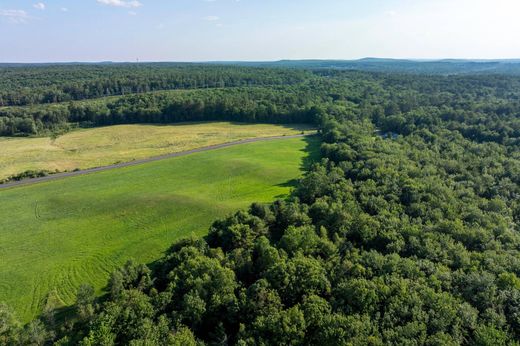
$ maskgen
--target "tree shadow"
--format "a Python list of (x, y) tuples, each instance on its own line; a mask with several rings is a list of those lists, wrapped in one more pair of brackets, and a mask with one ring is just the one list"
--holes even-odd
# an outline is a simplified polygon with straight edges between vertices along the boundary
[(68, 305), (66, 306), (61, 306), (53, 309), (53, 312), (56, 324), (59, 326), (61, 326), (65, 324), (70, 320), (74, 320), (75, 318), (76, 308), (72, 305)]
[[(300, 165), (300, 169), (304, 172), (308, 171), (314, 163), (319, 162), (321, 155), (320, 153), (321, 139), (319, 135), (305, 136), (304, 139), (306, 146), (301, 151), (306, 152)], [(287, 199), (291, 198), (292, 192), (298, 186), (300, 179), (292, 179), (288, 181), (275, 186), (282, 187), (287, 187), (291, 189), (291, 193), (287, 194), (283, 194), (275, 196), (276, 199)]]
[(301, 167), (302, 171), (308, 171), (314, 163), (319, 162), (321, 158), (321, 150), (320, 152), (321, 144), (321, 138), (318, 134), (304, 137), (304, 140), (307, 146), (302, 150), (307, 153), (307, 154), (302, 161)]

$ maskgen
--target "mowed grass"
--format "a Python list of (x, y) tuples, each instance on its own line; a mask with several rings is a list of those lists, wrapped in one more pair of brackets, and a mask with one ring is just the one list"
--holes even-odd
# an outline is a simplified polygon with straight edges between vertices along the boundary
[(189, 236), (204, 236), (213, 221), (253, 202), (269, 202), (287, 195), (295, 179), (301, 177), (305, 163), (316, 157), (320, 141), (315, 136), (245, 144), (141, 165), (4, 190), (0, 191), (0, 302), (5, 302), (14, 308), (20, 318), (26, 321), (40, 313), (49, 293), (64, 307), (73, 303), (78, 286), (84, 283), (93, 284), (100, 294), (111, 271), (131, 258), (142, 263), (149, 263), (160, 257), (173, 241)]
[(65, 134), (55, 139), (47, 137), (43, 138), (10, 138), (0, 137), (0, 180), (27, 170), (37, 170), (60, 171), (89, 168), (109, 165), (118, 162), (125, 162), (174, 152), (178, 152), (210, 145), (250, 138), (300, 134), (302, 130), (310, 130), (308, 125), (240, 124), (225, 122), (215, 122), (213, 123), (184, 123), (172, 125), (124, 125), (78, 130)]

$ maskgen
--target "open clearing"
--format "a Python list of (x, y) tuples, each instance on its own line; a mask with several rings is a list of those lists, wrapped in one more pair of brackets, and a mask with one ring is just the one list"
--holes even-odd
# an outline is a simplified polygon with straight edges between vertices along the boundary
[(14, 307), (20, 317), (26, 321), (35, 316), (41, 309), (48, 294), (64, 305), (72, 304), (78, 286), (83, 283), (92, 283), (100, 294), (110, 272), (131, 257), (139, 262), (148, 263), (160, 257), (173, 241), (189, 235), (201, 236), (205, 234), (212, 221), (238, 209), (246, 207), (253, 201), (268, 202), (288, 194), (293, 182), (302, 175), (305, 161), (318, 155), (319, 139), (311, 137), (245, 144), (151, 163), (0, 191), (0, 284), (0, 300)]
[(109, 165), (120, 162), (126, 162), (170, 153), (179, 152), (201, 147), (258, 137), (293, 135), (309, 130), (309, 126), (301, 125), (241, 124), (225, 122), (216, 123), (186, 123), (171, 125), (121, 125), (73, 131), (54, 139), (48, 137), (40, 138), (0, 138), (0, 180), (15, 174), (30, 170), (64, 171), (78, 169), (84, 169)]

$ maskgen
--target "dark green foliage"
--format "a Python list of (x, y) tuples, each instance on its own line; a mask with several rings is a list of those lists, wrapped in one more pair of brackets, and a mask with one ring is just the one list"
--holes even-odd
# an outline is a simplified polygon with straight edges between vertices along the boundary
[(18, 341), (19, 337), (20, 329), (20, 325), (13, 313), (6, 305), (0, 303), (0, 345), (6, 345), (10, 342), (14, 343)]
[(30, 135), (50, 132), (61, 132), (75, 124), (85, 127), (137, 123), (168, 123), (192, 121), (229, 121), (263, 123), (313, 123), (317, 118), (318, 112), (314, 105), (322, 101), (324, 96), (315, 97), (308, 86), (295, 89), (288, 87), (281, 88), (264, 88), (260, 87), (250, 88), (211, 89), (190, 91), (161, 92), (129, 95), (115, 98), (49, 105), (41, 105), (26, 107), (12, 107), (0, 108), (0, 135)]
[[(312, 71), (205, 65), (149, 65), (82, 66), (69, 66), (0, 68), (0, 72), (9, 76), (0, 85), (0, 93), (12, 93), (18, 97), (25, 93), (34, 94), (34, 100), (25, 102), (2, 102), (6, 107), (0, 107), (0, 135), (30, 135), (67, 130), (71, 125), (94, 126), (128, 123), (167, 123), (183, 121), (219, 120), (279, 123), (312, 122), (325, 113), (346, 119), (369, 120), (375, 124), (384, 136), (408, 135), (412, 132), (443, 128), (453, 130), (474, 141), (518, 144), (520, 133), (519, 121), (516, 116), (520, 110), (519, 95), (520, 77), (506, 75), (436, 76), (370, 73), (325, 69)], [(37, 96), (43, 91), (50, 92), (64, 83), (79, 84), (89, 92), (45, 101)], [(331, 143), (323, 149), (335, 153), (334, 159), (351, 160), (352, 150), (341, 143)], [(106, 83), (116, 85), (115, 89), (106, 93)], [(124, 87), (125, 82), (142, 86)], [(167, 89), (186, 89), (184, 90), (151, 92)], [(173, 82), (155, 83), (157, 79)], [(101, 96), (118, 95), (109, 99)], [(93, 100), (71, 102), (88, 98)], [(220, 79), (228, 81), (221, 85)]]
[(6, 183), (12, 181), (19, 181), (25, 179), (33, 178), (44, 177), (52, 173), (54, 173), (44, 170), (40, 170), (36, 171), (32, 170), (29, 170), (24, 172), (14, 175), (2, 180), (0, 180), (0, 184)]
[(76, 312), (79, 320), (85, 322), (89, 322), (94, 314), (94, 308), (95, 294), (94, 289), (91, 285), (82, 284), (78, 290), (76, 297)]
[(16, 319), (16, 318), (9, 308), (2, 304), (0, 307), (0, 345), (21, 345), (42, 346), (52, 341), (54, 337), (54, 333), (48, 329), (44, 323), (40, 320), (35, 320), (29, 323), (25, 326), (22, 326)]
[(65, 102), (69, 101), (162, 90), (236, 87), (243, 86), (290, 84), (299, 82), (308, 77), (308, 73), (301, 71), (262, 68), (262, 69), (232, 66), (232, 67), (196, 64), (145, 64), (102, 64), (36, 65), (0, 66), (0, 106), (20, 106), (47, 103)]

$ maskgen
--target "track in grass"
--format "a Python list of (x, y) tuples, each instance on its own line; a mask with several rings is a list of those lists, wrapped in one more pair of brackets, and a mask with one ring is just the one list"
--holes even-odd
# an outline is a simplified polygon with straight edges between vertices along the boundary
[(204, 235), (212, 221), (238, 209), (246, 207), (253, 201), (269, 202), (290, 192), (291, 181), (301, 176), (306, 158), (316, 156), (319, 138), (307, 137), (251, 143), (108, 171), (0, 191), (0, 282), (0, 300), (14, 307), (20, 317), (27, 321), (39, 312), (47, 294), (52, 291), (56, 300), (71, 305), (78, 285), (91, 282), (100, 294), (110, 272), (130, 258), (147, 263), (159, 258), (172, 242), (182, 237)]

